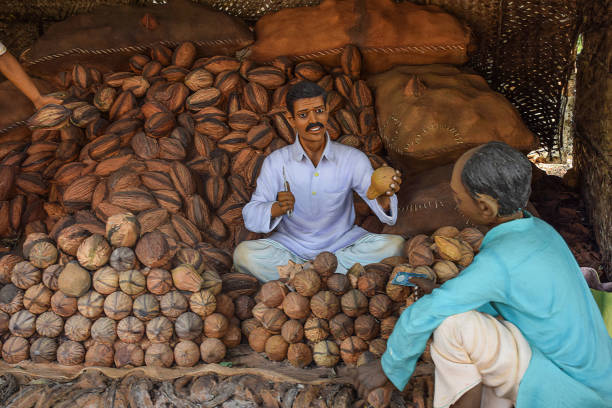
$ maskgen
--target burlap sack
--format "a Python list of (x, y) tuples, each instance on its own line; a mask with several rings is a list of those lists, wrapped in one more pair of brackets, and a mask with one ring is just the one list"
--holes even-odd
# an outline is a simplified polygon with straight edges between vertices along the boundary
[[(12, 141), (22, 140), (30, 135), (30, 131), (25, 125), (24, 121), (30, 117), (35, 112), (35, 108), (31, 101), (18, 89), (10, 81), (5, 81), (0, 84), (0, 143)], [(41, 93), (45, 94), (50, 92), (54, 89), (49, 82), (42, 80), (34, 79), (35, 84)]]
[(396, 3), (391, 0), (325, 0), (319, 6), (286, 9), (262, 17), (256, 24), (256, 42), (251, 48), (250, 58), (262, 63), (270, 61), (278, 56), (286, 55), (295, 60), (315, 60), (327, 65), (339, 65), (342, 48), (348, 44), (357, 45), (363, 54), (365, 72), (376, 73), (389, 69), (396, 64), (424, 64), (441, 63), (462, 64), (467, 61), (467, 52), (470, 45), (470, 30), (455, 18), (435, 6), (419, 6), (408, 2)]
[[(196, 44), (199, 56), (230, 55), (252, 43), (252, 34), (244, 22), (234, 17), (185, 0), (172, 0), (169, 4), (143, 8), (139, 7), (102, 7), (89, 14), (73, 16), (61, 22), (52, 25), (33, 47), (22, 54), (21, 59), (28, 71), (43, 77), (51, 77), (60, 71), (70, 69), (76, 62), (99, 69), (103, 72), (127, 70), (129, 57), (137, 53), (147, 53), (147, 47), (160, 42), (171, 47), (188, 39)], [(157, 27), (153, 29), (147, 28), (141, 21), (147, 12), (155, 19)]]
[(535, 135), (524, 125), (518, 112), (504, 96), (491, 90), (483, 78), (471, 72), (447, 65), (401, 66), (370, 78), (367, 82), (375, 91), (379, 131), (384, 144), (394, 163), (406, 173), (414, 173), (453, 162), (463, 153), (473, 147), (495, 140), (502, 141), (521, 151), (528, 151), (536, 147), (537, 141)]
[(456, 208), (449, 182), (451, 178), (453, 163), (404, 178), (398, 197), (398, 218), (396, 224), (392, 226), (385, 226), (382, 233), (397, 234), (408, 238), (421, 233), (428, 234), (443, 226), (454, 226), (460, 229), (469, 226), (473, 226)]

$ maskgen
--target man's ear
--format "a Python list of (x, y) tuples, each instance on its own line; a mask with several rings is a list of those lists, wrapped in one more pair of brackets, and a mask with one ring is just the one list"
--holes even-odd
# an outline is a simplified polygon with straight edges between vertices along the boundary
[(292, 112), (287, 111), (286, 115), (285, 115), (290, 125), (295, 129), (296, 129), (295, 119), (291, 113)]
[(487, 220), (494, 221), (498, 217), (499, 211), (499, 204), (497, 200), (489, 195), (479, 193), (475, 199), (477, 206), (482, 217)]

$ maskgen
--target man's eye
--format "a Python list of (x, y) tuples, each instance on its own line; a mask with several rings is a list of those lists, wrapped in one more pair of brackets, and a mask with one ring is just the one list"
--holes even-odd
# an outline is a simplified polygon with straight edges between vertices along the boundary
[(316, 113), (321, 113), (325, 112), (325, 109), (324, 108), (320, 108), (316, 110)]
[(302, 113), (301, 113), (297, 115), (299, 116), (298, 117), (302, 118), (306, 118), (306, 114)]

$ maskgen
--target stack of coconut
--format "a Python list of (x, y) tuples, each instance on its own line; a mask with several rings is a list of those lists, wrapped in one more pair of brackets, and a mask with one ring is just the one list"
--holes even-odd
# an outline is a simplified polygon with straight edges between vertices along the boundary
[[(162, 45), (152, 46), (149, 55), (137, 54), (128, 60), (131, 71), (102, 73), (81, 65), (59, 75), (57, 81), (64, 89), (62, 105), (47, 105), (28, 121), (33, 131), (31, 143), (13, 142), (0, 144), (0, 237), (10, 236), (28, 224), (27, 232), (50, 232), (80, 211), (94, 215), (85, 222), (76, 222), (89, 231), (97, 232), (111, 215), (129, 212), (137, 215), (143, 231), (159, 231), (192, 247), (203, 241), (228, 250), (243, 240), (259, 237), (244, 228), (241, 209), (250, 198), (263, 160), (272, 151), (294, 142), (295, 133), (288, 121), (285, 99), (289, 86), (303, 80), (315, 81), (328, 91), (329, 124), (327, 129), (331, 139), (359, 148), (369, 154), (375, 168), (385, 162), (376, 154), (381, 152), (382, 144), (378, 135), (372, 94), (360, 76), (361, 59), (357, 48), (350, 46), (344, 50), (342, 67), (327, 69), (315, 62), (307, 61), (294, 64), (289, 59), (277, 58), (271, 65), (257, 66), (250, 61), (223, 56), (196, 59), (195, 46), (187, 41), (173, 50)], [(364, 202), (357, 203), (358, 223), (371, 213)]]
[(201, 360), (207, 363), (220, 362), (224, 357), (227, 349), (241, 344), (240, 322), (235, 316), (234, 298), (242, 294), (255, 294), (258, 284), (254, 278), (236, 273), (219, 274), (214, 268), (226, 262), (225, 269), (231, 267), (231, 259), (218, 258), (219, 252), (205, 246), (195, 249), (179, 246), (169, 237), (158, 231), (143, 233), (134, 214), (126, 213), (109, 217), (104, 234), (61, 235), (57, 243), (46, 234), (34, 233), (29, 235), (23, 245), (24, 258), (16, 255), (7, 255), (0, 259), (0, 338), (2, 342), (2, 358), (10, 364), (29, 359), (35, 362), (51, 362), (56, 360), (63, 365), (84, 365), (125, 367), (146, 365), (153, 366), (193, 366)]
[(401, 312), (416, 300), (414, 287), (397, 285), (392, 283), (398, 273), (403, 272), (422, 274), (428, 279), (442, 283), (452, 278), (472, 262), (484, 235), (476, 228), (467, 228), (461, 231), (454, 227), (441, 227), (432, 236), (418, 235), (406, 242), (403, 255), (385, 259), (380, 262), (363, 266), (359, 264), (353, 265), (346, 275), (335, 273), (337, 262), (335, 255), (329, 252), (320, 253), (313, 261), (302, 264), (289, 263), (286, 267), (279, 268), (282, 279), (264, 284), (254, 300), (244, 297), (237, 300), (236, 314), (242, 321), (242, 331), (254, 351), (265, 352), (269, 360), (280, 361), (286, 359), (294, 366), (303, 367), (314, 361), (318, 366), (333, 367), (342, 359), (347, 365), (355, 365), (364, 351), (369, 351), (379, 358), (386, 349), (386, 342), (391, 334)]

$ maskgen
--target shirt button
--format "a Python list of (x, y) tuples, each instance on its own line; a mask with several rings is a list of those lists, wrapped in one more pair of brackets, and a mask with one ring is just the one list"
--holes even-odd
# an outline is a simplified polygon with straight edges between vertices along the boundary
[(314, 176), (318, 177), (320, 175), (318, 174), (320, 173), (316, 172), (315, 171)]
[(315, 194), (316, 196), (316, 192), (312, 192), (313, 197)]

